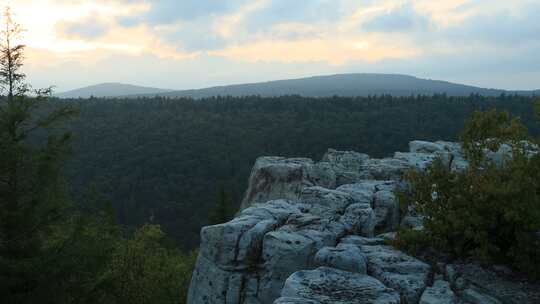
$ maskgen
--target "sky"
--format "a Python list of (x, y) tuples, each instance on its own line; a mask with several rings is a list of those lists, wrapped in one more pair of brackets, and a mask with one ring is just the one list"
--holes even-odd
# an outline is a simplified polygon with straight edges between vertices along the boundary
[(423, 78), (438, 79), (492, 88), (517, 89), (540, 89), (540, 0), (252, 0), (105, 0), (91, 1), (69, 0), (0, 0), (0, 4), (11, 6), (17, 20), (26, 30), (20, 41), (27, 45), (25, 71), (33, 87), (55, 86), (58, 92), (103, 82), (118, 82), (172, 89), (188, 89), (219, 85), (341, 73), (391, 73), (408, 74)]

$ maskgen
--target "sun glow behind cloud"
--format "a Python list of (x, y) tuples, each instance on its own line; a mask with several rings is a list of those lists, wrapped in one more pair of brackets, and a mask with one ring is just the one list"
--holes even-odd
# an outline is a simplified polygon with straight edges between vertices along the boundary
[[(13, 0), (0, 3), (11, 6), (18, 20), (27, 30), (23, 41), (28, 45), (28, 67), (31, 72), (41, 69), (62, 67), (63, 74), (55, 75), (55, 81), (66, 87), (82, 85), (82, 80), (66, 79), (69, 69), (88, 69), (98, 78), (109, 74), (111, 78), (102, 81), (122, 81), (118, 68), (136, 72), (144, 66), (152, 68), (155, 75), (163, 74), (162, 86), (182, 87), (215, 84), (210, 82), (194, 83), (191, 79), (203, 79), (205, 73), (218, 67), (229, 69), (231, 77), (228, 82), (253, 80), (245, 70), (275, 67), (265, 74), (266, 79), (336, 72), (398, 72), (460, 80), (456, 68), (473, 56), (478, 56), (480, 60), (487, 60), (482, 54), (491, 54), (493, 62), (498, 60), (492, 51), (495, 47), (499, 53), (512, 59), (512, 52), (530, 53), (540, 48), (540, 40), (532, 34), (539, 27), (532, 17), (535, 11), (540, 12), (540, 3), (533, 0), (502, 1), (460, 0), (364, 0), (324, 0), (302, 1), (276, 0), (200, 0), (194, 1), (106, 0), (94, 1), (72, 0)], [(508, 66), (523, 66), (525, 70), (514, 71), (529, 75), (539, 72), (538, 64), (520, 64), (529, 59), (519, 58), (516, 53), (515, 62), (507, 62)], [(175, 67), (189, 68), (188, 73), (199, 73), (199, 77), (190, 77), (171, 70)], [(161, 81), (157, 75), (150, 84), (142, 77), (127, 79), (141, 84), (154, 85)], [(455, 61), (446, 67), (433, 58), (439, 57)], [(486, 64), (478, 66), (477, 75), (488, 75)], [(110, 66), (110, 58), (120, 58), (114, 68)], [(476, 84), (489, 85), (487, 77)], [(174, 82), (165, 77), (172, 75), (178, 79)], [(130, 66), (123, 66), (123, 61), (130, 62)], [(161, 63), (148, 65), (151, 60)], [(520, 24), (527, 30), (521, 32)]]

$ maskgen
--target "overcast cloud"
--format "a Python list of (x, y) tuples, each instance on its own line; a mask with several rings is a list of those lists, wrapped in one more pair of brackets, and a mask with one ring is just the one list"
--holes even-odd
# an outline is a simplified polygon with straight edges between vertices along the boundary
[(24, 40), (28, 47), (26, 71), (34, 86), (57, 85), (60, 91), (100, 82), (121, 82), (177, 89), (344, 72), (369, 72), (404, 73), (427, 78), (448, 80), (487, 87), (514, 89), (540, 89), (540, 21), (540, 0), (442, 0), (438, 1), (426, 0), (311, 0), (301, 1), (279, 0), (213, 0), (175, 1), (115, 0), (111, 1), (17, 0), (3, 2), (12, 6), (19, 20), (27, 29)]

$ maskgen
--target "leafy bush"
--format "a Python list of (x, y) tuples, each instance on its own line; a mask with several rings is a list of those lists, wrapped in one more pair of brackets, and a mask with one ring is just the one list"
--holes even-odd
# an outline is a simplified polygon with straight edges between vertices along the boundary
[(118, 242), (107, 269), (100, 279), (101, 284), (108, 289), (100, 303), (169, 303), (173, 304), (186, 303), (187, 294), (192, 273), (197, 256), (196, 252), (186, 255), (177, 250), (167, 249), (161, 244), (165, 235), (157, 225), (145, 225), (136, 231), (133, 238)]
[[(401, 232), (396, 244), (415, 252), (420, 245), (425, 244), (460, 258), (473, 258), (485, 262), (510, 264), (534, 276), (540, 276), (540, 185), (540, 155), (531, 151), (532, 144), (528, 139), (526, 129), (517, 118), (511, 119), (509, 114), (491, 110), (486, 112), (476, 112), (467, 123), (461, 136), (464, 152), (470, 165), (464, 171), (452, 171), (449, 162), (438, 159), (424, 172), (409, 172), (405, 177), (410, 187), (399, 195), (407, 208), (411, 208), (425, 215), (424, 230), (420, 232)], [(495, 152), (506, 148), (508, 154), (501, 159), (489, 158), (490, 152)]]

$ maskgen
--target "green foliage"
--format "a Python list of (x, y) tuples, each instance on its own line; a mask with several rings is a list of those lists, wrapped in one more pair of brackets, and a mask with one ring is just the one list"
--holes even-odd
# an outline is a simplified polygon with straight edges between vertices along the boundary
[(185, 256), (176, 250), (166, 248), (161, 244), (164, 235), (159, 226), (151, 225), (146, 225), (136, 231), (133, 238), (124, 240), (117, 243), (106, 271), (101, 278), (101, 283), (109, 289), (107, 293), (108, 299), (102, 299), (101, 303), (128, 303), (132, 304), (143, 303), (185, 303), (192, 270), (195, 264), (196, 256), (195, 252)]
[(383, 157), (407, 149), (409, 141), (418, 139), (431, 140), (457, 140), (456, 136), (471, 113), (495, 107), (519, 116), (534, 134), (538, 134), (539, 127), (534, 124), (533, 103), (530, 97), (517, 96), (483, 97), (476, 95), (464, 97), (435, 96), (406, 97), (377, 96), (350, 98), (339, 97), (325, 98), (307, 98), (296, 96), (285, 96), (272, 98), (252, 97), (219, 97), (200, 100), (154, 98), (142, 99), (122, 99), (66, 100), (80, 109), (80, 116), (71, 123), (74, 155), (66, 166), (66, 175), (77, 201), (84, 199), (84, 189), (91, 183), (112, 202), (120, 223), (134, 228), (148, 222), (156, 223), (183, 248), (192, 249), (198, 247), (200, 227), (211, 223), (209, 216), (216, 204), (216, 194), (222, 184), (232, 201), (233, 209), (237, 209), (245, 191), (250, 171), (257, 157), (267, 155), (320, 159), (328, 148), (365, 152), (375, 157)]
[(511, 118), (509, 112), (499, 112), (495, 109), (491, 109), (485, 112), (474, 112), (471, 119), (468, 120), (460, 137), (463, 144), (463, 148), (467, 155), (469, 161), (474, 163), (473, 168), (481, 162), (485, 157), (486, 153), (485, 148), (495, 153), (503, 143), (509, 144), (513, 147), (517, 147), (520, 141), (526, 140), (528, 132), (526, 128), (517, 117)]
[[(416, 241), (450, 253), (457, 257), (471, 257), (487, 262), (508, 263), (534, 276), (540, 276), (540, 240), (536, 234), (540, 229), (540, 155), (529, 153), (523, 139), (528, 138), (524, 127), (517, 119), (511, 119), (510, 115), (493, 111), (482, 113), (475, 113), (467, 123), (462, 136), (464, 150), (471, 165), (464, 171), (451, 171), (449, 164), (439, 159), (425, 172), (411, 172), (405, 177), (410, 186), (407, 192), (400, 194), (401, 199), (409, 203), (410, 207), (425, 215), (425, 231), (412, 233), (401, 233), (401, 245), (405, 247), (417, 246)], [(498, 151), (504, 143), (511, 149), (510, 155), (502, 162), (491, 161), (486, 155), (488, 151)]]
[[(10, 11), (6, 8), (0, 47), (0, 84), (5, 94), (0, 99), (0, 263), (0, 292), (7, 302), (27, 302), (30, 297), (40, 297), (51, 293), (51, 281), (59, 275), (57, 266), (72, 235), (72, 229), (63, 229), (69, 226), (71, 220), (68, 215), (72, 207), (63, 182), (62, 164), (69, 150), (68, 144), (70, 132), (59, 132), (53, 128), (66, 118), (74, 114), (72, 108), (64, 105), (60, 106), (48, 101), (47, 97), (49, 90), (35, 90), (35, 97), (28, 97), (29, 87), (24, 81), (26, 76), (19, 71), (22, 66), (24, 46), (16, 43), (22, 30), (20, 26), (12, 20)], [(28, 138), (40, 133), (44, 141), (37, 145)]]
[(25, 76), (19, 71), (23, 64), (24, 46), (14, 43), (22, 29), (11, 18), (8, 8), (4, 16), (6, 24), (2, 26), (0, 46), (0, 84), (5, 95), (0, 98), (0, 296), (3, 303), (184, 303), (195, 258), (195, 254), (185, 255), (176, 250), (168, 249), (162, 245), (164, 236), (158, 226), (144, 226), (131, 237), (116, 224), (114, 211), (111, 204), (99, 196), (95, 187), (77, 206), (70, 198), (63, 178), (65, 162), (70, 151), (71, 133), (62, 129), (63, 123), (77, 113), (68, 103), (58, 103), (49, 99), (50, 89), (34, 91), (34, 97), (29, 97), (30, 89), (24, 81)]
[(209, 220), (210, 224), (214, 225), (228, 222), (233, 217), (234, 213), (234, 209), (231, 197), (225, 190), (226, 189), (221, 185), (216, 205), (212, 211), (211, 211)]
[(389, 245), (404, 249), (408, 254), (415, 256), (419, 255), (431, 246), (431, 241), (423, 231), (410, 229), (403, 229), (398, 231), (394, 240), (389, 241)]

